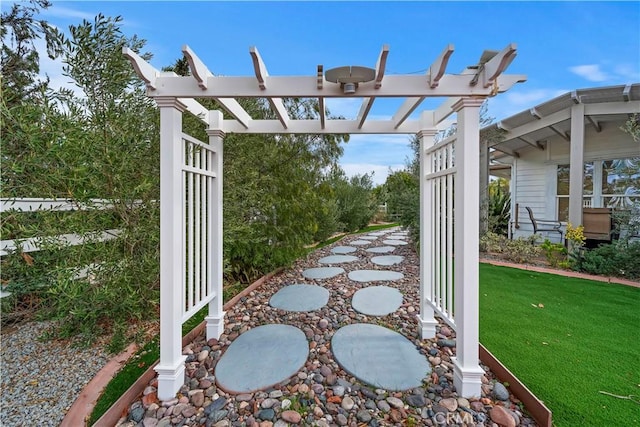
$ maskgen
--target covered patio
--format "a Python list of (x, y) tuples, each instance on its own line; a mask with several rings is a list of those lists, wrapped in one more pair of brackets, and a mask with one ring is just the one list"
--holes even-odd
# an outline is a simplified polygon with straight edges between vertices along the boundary
[[(155, 369), (158, 374), (158, 397), (162, 400), (173, 398), (184, 382), (186, 356), (181, 353), (181, 324), (207, 305), (206, 339), (218, 339), (224, 330), (222, 279), (222, 210), (223, 148), (225, 133), (268, 134), (308, 133), (313, 134), (416, 134), (420, 139), (421, 234), (418, 335), (424, 339), (435, 337), (438, 316), (456, 330), (457, 356), (454, 361), (454, 384), (460, 396), (479, 396), (483, 371), (479, 364), (478, 298), (479, 110), (483, 101), (525, 80), (525, 76), (502, 74), (517, 54), (515, 44), (510, 44), (500, 51), (485, 51), (478, 63), (455, 74), (446, 74), (447, 63), (454, 49), (449, 44), (432, 63), (426, 75), (384, 75), (390, 47), (383, 46), (374, 67), (342, 66), (327, 70), (321, 65), (309, 76), (270, 76), (257, 48), (249, 50), (255, 76), (241, 77), (215, 76), (187, 45), (182, 51), (190, 66), (191, 76), (160, 72), (127, 47), (122, 50), (147, 86), (147, 93), (160, 106), (161, 145), (160, 363)], [(326, 116), (325, 99), (356, 97), (363, 102), (355, 120), (331, 120)], [(320, 108), (316, 120), (294, 120), (285, 108), (283, 98), (316, 98)], [(405, 99), (389, 120), (372, 120), (367, 117), (375, 100), (380, 97)], [(260, 98), (268, 102), (276, 119), (256, 120), (242, 107), (241, 98)], [(186, 111), (198, 117), (207, 129), (209, 141), (200, 141), (182, 132), (182, 114)], [(435, 134), (448, 125), (447, 118), (457, 114), (457, 134), (435, 145)], [(439, 107), (421, 112), (416, 120), (411, 115), (427, 97), (445, 99)], [(225, 111), (209, 111), (193, 98), (214, 98)]]
[(631, 211), (640, 204), (640, 143), (622, 129), (628, 119), (640, 111), (640, 83), (595, 88), (577, 89), (541, 103), (490, 126), (493, 130), (502, 130), (504, 138), (490, 146), (491, 169), (495, 175), (510, 179), (511, 203), (511, 220), (509, 233), (511, 237), (524, 237), (532, 234), (534, 230), (526, 208), (530, 208), (534, 218), (559, 221), (562, 234), (551, 232), (537, 233), (556, 242), (561, 240), (568, 222), (575, 226), (584, 225), (586, 237), (598, 241), (609, 241), (614, 237), (611, 217), (618, 211)]

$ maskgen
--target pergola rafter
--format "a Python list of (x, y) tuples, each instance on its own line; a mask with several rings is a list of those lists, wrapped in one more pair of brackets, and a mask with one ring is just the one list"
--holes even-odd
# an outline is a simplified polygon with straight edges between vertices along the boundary
[[(226, 133), (267, 134), (415, 134), (419, 137), (421, 226), (419, 333), (423, 339), (435, 336), (438, 316), (455, 328), (458, 341), (457, 356), (454, 361), (454, 383), (461, 396), (479, 396), (482, 371), (478, 362), (478, 254), (479, 192), (478, 181), (479, 155), (479, 111), (483, 101), (525, 80), (526, 76), (502, 74), (516, 55), (515, 44), (510, 44), (501, 51), (484, 51), (478, 65), (469, 67), (458, 74), (446, 74), (446, 67), (455, 47), (448, 44), (423, 75), (385, 75), (389, 46), (383, 45), (374, 69), (357, 66), (338, 67), (325, 72), (323, 65), (318, 65), (315, 74), (307, 76), (271, 76), (257, 49), (252, 46), (249, 51), (255, 76), (215, 76), (187, 45), (182, 50), (191, 70), (190, 77), (160, 72), (131, 50), (124, 47), (123, 52), (147, 86), (147, 93), (160, 107), (161, 183), (161, 278), (160, 325), (161, 355), (158, 371), (158, 397), (163, 400), (171, 398), (183, 383), (184, 358), (181, 354), (180, 326), (199, 306), (208, 305), (207, 338), (219, 338), (224, 330), (224, 313), (222, 309), (222, 214), (223, 142)], [(325, 101), (330, 98), (361, 98), (362, 102), (355, 120), (328, 119)], [(316, 98), (320, 109), (316, 119), (295, 119), (286, 110), (287, 98)], [(376, 98), (406, 98), (389, 120), (370, 120), (368, 116)], [(182, 133), (182, 114), (189, 111), (207, 125), (208, 144)], [(253, 118), (238, 101), (238, 97), (267, 99), (276, 119)], [(448, 124), (448, 117), (456, 112), (458, 121), (457, 133), (435, 145), (435, 134)], [(446, 98), (435, 110), (423, 111), (416, 120), (410, 117), (425, 99), (435, 97)], [(221, 111), (209, 111), (193, 98), (213, 98), (228, 115), (225, 120)]]

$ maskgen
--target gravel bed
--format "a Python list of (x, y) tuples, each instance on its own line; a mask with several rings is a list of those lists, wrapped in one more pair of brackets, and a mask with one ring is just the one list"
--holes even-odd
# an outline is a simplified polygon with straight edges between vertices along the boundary
[[(522, 413), (521, 406), (485, 367), (481, 399), (460, 399), (453, 386), (453, 365), (451, 359), (455, 354), (455, 333), (442, 323), (434, 340), (419, 340), (416, 316), (419, 310), (419, 260), (410, 245), (396, 247), (392, 254), (406, 257), (401, 264), (387, 267), (371, 263), (370, 258), (378, 254), (366, 252), (367, 248), (382, 245), (383, 236), (349, 254), (359, 256), (359, 261), (339, 265), (347, 270), (387, 270), (402, 271), (405, 277), (395, 281), (360, 283), (348, 279), (346, 272), (330, 279), (306, 279), (302, 274), (305, 269), (319, 267), (318, 259), (331, 255), (331, 247), (351, 244), (358, 236), (349, 236), (330, 246), (317, 250), (242, 299), (226, 313), (225, 331), (219, 340), (207, 340), (202, 334), (182, 350), (187, 355), (185, 384), (174, 399), (160, 402), (157, 397), (157, 378), (152, 380), (141, 395), (130, 406), (128, 412), (117, 425), (131, 427), (205, 426), (223, 427), (236, 426), (283, 427), (289, 425), (340, 426), (387, 426), (412, 425), (535, 426), (534, 421)], [(336, 363), (331, 350), (331, 337), (341, 327), (356, 323), (368, 323), (383, 326), (400, 333), (410, 340), (431, 364), (433, 371), (420, 388), (400, 392), (377, 389), (362, 383), (347, 373)], [(297, 374), (267, 390), (241, 394), (230, 394), (217, 387), (214, 372), (217, 361), (239, 335), (255, 327), (268, 324), (284, 324), (296, 326), (306, 334), (310, 350), (307, 362)], [(319, 310), (308, 312), (288, 312), (269, 306), (269, 298), (285, 285), (301, 283), (317, 284), (330, 291), (329, 303)], [(358, 289), (381, 284), (399, 289), (404, 297), (402, 305), (394, 313), (379, 317), (369, 316), (356, 312), (351, 305), (351, 297)]]
[(50, 322), (29, 322), (1, 332), (2, 343), (0, 348), (1, 362), (0, 372), (2, 392), (0, 394), (0, 425), (7, 427), (14, 426), (58, 426), (73, 403), (84, 387), (109, 360), (109, 355), (99, 347), (81, 349), (66, 340), (44, 340), (40, 338), (54, 325)]

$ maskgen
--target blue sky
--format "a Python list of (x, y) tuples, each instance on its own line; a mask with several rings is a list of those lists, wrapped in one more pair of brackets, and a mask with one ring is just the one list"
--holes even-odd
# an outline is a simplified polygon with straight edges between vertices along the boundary
[[(214, 74), (254, 76), (248, 47), (257, 47), (271, 75), (315, 75), (317, 64), (323, 64), (326, 69), (344, 65), (359, 65), (374, 67), (383, 44), (390, 44), (386, 74), (423, 73), (449, 42), (455, 46), (446, 72), (457, 73), (467, 66), (476, 64), (484, 49), (501, 50), (510, 43), (517, 43), (518, 54), (506, 73), (527, 74), (528, 80), (489, 101), (489, 115), (499, 120), (573, 89), (640, 82), (640, 2), (377, 2), (213, 2), (147, 1), (143, 2), (63, 1), (52, 0), (53, 6), (42, 14), (42, 18), (64, 30), (100, 13), (110, 16), (121, 15), (124, 19), (123, 31), (128, 35), (136, 34), (147, 41), (147, 50), (153, 54), (152, 64), (157, 68), (172, 64), (181, 54), (181, 45), (188, 44)], [(341, 163), (347, 174), (375, 172), (374, 182), (383, 183), (389, 170), (401, 168), (410, 154), (408, 136), (388, 135), (355, 135), (346, 146)], [(351, 118), (357, 115), (359, 104), (357, 99), (341, 99), (327, 104), (332, 113)], [(402, 100), (377, 101), (369, 116), (392, 116)], [(44, 60), (42, 68), (56, 84), (63, 84), (59, 64)], [(433, 104), (423, 103), (417, 112), (437, 106), (441, 100)]]

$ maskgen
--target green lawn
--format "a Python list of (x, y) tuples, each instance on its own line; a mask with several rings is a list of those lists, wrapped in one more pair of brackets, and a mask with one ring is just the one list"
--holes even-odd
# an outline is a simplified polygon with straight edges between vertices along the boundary
[(623, 396), (634, 395), (636, 399), (640, 398), (640, 289), (632, 287), (481, 264), (480, 269), (480, 341), (552, 410), (555, 427), (589, 426), (640, 426), (640, 405), (629, 400), (618, 399), (598, 392), (603, 391)]

